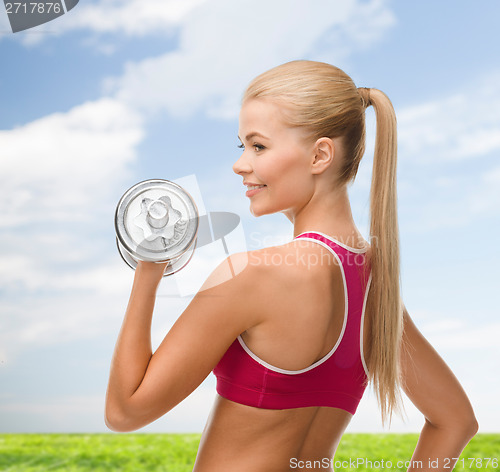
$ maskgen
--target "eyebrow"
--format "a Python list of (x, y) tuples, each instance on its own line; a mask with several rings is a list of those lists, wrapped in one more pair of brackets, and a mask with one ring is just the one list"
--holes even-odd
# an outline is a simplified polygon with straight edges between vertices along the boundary
[[(251, 132), (246, 136), (245, 140), (248, 141), (254, 137), (260, 137), (266, 139), (270, 139), (258, 132)], [(238, 140), (239, 138), (241, 142), (241, 139), (238, 135)]]

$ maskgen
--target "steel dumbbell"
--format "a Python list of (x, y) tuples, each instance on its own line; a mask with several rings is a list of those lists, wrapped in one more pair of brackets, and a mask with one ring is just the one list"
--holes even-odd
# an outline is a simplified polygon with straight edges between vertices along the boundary
[(167, 180), (154, 179), (141, 182), (128, 189), (118, 203), (115, 214), (115, 223), (116, 239), (119, 252), (125, 262), (131, 267), (135, 269), (139, 260), (151, 262), (170, 262), (165, 271), (164, 276), (173, 274), (185, 267), (192, 257), (196, 246), (199, 223), (199, 216), (197, 207), (192, 197), (179, 185)]

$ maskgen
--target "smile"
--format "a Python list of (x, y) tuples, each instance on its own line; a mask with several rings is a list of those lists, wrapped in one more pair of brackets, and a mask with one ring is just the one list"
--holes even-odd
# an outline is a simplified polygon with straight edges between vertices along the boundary
[(267, 187), (263, 185), (261, 186), (249, 186), (247, 191), (245, 195), (248, 197), (254, 196), (255, 195)]

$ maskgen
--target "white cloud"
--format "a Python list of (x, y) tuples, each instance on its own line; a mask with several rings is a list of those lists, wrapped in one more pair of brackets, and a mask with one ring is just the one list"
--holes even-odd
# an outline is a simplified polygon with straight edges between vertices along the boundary
[(500, 152), (500, 123), (497, 117), (500, 101), (496, 86), (500, 77), (500, 69), (472, 82), (459, 90), (447, 91), (441, 99), (397, 110), (398, 127), (400, 179), (398, 183), (399, 194), (402, 199), (402, 215), (412, 215), (403, 223), (408, 232), (419, 232), (445, 228), (463, 228), (482, 218), (488, 218), (488, 225), (498, 224), (499, 220), (494, 218), (500, 205), (499, 170), (494, 156)]
[[(88, 270), (83, 270), (76, 266), (57, 274), (49, 268), (36, 274), (30, 274), (24, 279), (18, 276), (17, 285), (23, 288), (24, 297), (17, 295), (0, 299), (0, 362), (12, 366), (16, 365), (18, 355), (25, 351), (71, 343), (80, 340), (94, 340), (102, 336), (108, 337), (109, 349), (113, 346), (125, 313), (134, 273), (118, 260), (118, 255), (114, 254), (116, 262), (105, 267), (93, 267)], [(159, 291), (152, 328), (153, 346), (157, 347), (170, 328), (186, 307), (191, 299), (174, 296), (166, 298), (161, 297), (165, 289)]]
[(102, 0), (94, 3), (86, 2), (80, 2), (75, 10), (68, 15), (64, 22), (60, 22), (59, 31), (65, 32), (71, 30), (88, 30), (100, 33), (119, 33), (131, 36), (143, 36), (158, 33), (169, 33), (168, 27), (172, 27), (182, 22), (190, 12), (208, 0)]
[(188, 116), (203, 108), (210, 116), (225, 117), (234, 117), (237, 113), (240, 96), (247, 82), (254, 76), (266, 69), (288, 60), (306, 57), (314, 51), (316, 60), (322, 58), (334, 62), (344, 58), (354, 50), (377, 41), (394, 22), (394, 17), (383, 1), (362, 2), (355, 0), (342, 1), (320, 0), (306, 3), (302, 2), (251, 0), (232, 1), (228, 0), (217, 0), (204, 4), (193, 10), (185, 19), (179, 33), (179, 49), (156, 58), (149, 58), (138, 63), (128, 64), (125, 74), (121, 77), (105, 81), (108, 92), (114, 91), (119, 99), (136, 107), (150, 112), (165, 109), (176, 116)]
[(500, 78), (500, 71), (495, 71), (465, 89), (455, 92), (449, 92), (441, 99), (405, 108), (397, 111), (398, 121), (398, 134), (401, 155), (424, 165), (434, 164), (441, 161), (459, 160), (476, 158), (500, 149), (500, 123), (497, 116), (500, 105), (500, 98), (497, 92), (496, 84)]
[(97, 101), (85, 103), (75, 107), (66, 113), (55, 113), (8, 131), (0, 131), (0, 147), (2, 155), (0, 162), (0, 186), (2, 194), (0, 201), (1, 227), (13, 227), (26, 223), (64, 221), (78, 221), (91, 219), (93, 214), (100, 211), (104, 198), (108, 198), (116, 183), (127, 176), (128, 167), (136, 157), (135, 148), (142, 139), (143, 133), (140, 117), (126, 106), (112, 99), (104, 98)]
[(500, 219), (497, 215), (500, 207), (500, 167), (494, 167), (479, 175), (472, 190), (465, 195), (464, 203), (461, 211), (464, 217), (470, 220), (472, 217), (481, 216), (487, 217), (491, 228), (492, 226), (500, 223)]
[(483, 178), (484, 182), (488, 184), (492, 184), (498, 186), (500, 183), (500, 167), (497, 167), (483, 174)]
[(469, 325), (463, 321), (454, 319), (443, 319), (438, 322), (430, 323), (422, 327), (422, 331), (426, 332), (431, 343), (443, 349), (460, 350), (492, 349), (496, 351), (500, 354), (500, 348), (497, 341), (500, 337), (500, 322), (495, 322), (478, 326), (475, 324)]
[(73, 291), (67, 295), (57, 293), (53, 295), (36, 297), (28, 296), (24, 299), (17, 298), (15, 301), (1, 300), (0, 307), (2, 314), (0, 340), (5, 357), (10, 365), (15, 365), (18, 354), (29, 349), (35, 349), (45, 346), (55, 346), (82, 339), (91, 339), (106, 333), (117, 331), (126, 306), (126, 291), (119, 296), (104, 296), (100, 294)]
[[(107, 34), (119, 34), (131, 37), (140, 37), (152, 35), (172, 35), (179, 24), (196, 8), (208, 0), (100, 0), (98, 1), (82, 1), (73, 9), (63, 16), (43, 25), (16, 34), (12, 39), (19, 40), (26, 46), (34, 46), (47, 39), (74, 31), (89, 31), (98, 35)], [(1, 31), (9, 31), (10, 27), (6, 17), (1, 16), (0, 23)], [(111, 53), (110, 45), (95, 45), (106, 53)]]
[(482, 319), (491, 319), (491, 322), (481, 322), (471, 314), (467, 316), (450, 313), (445, 314), (431, 310), (421, 309), (408, 310), (417, 327), (422, 333), (439, 350), (443, 349), (456, 350), (473, 350), (480, 349), (500, 351), (500, 347), (498, 340), (500, 337), (500, 323), (492, 316), (488, 313), (482, 313)]
[[(241, 0), (237, 2), (226, 0), (102, 0), (93, 2), (82, 2), (67, 14), (47, 24), (17, 34), (14, 39), (19, 40), (26, 46), (33, 46), (49, 38), (74, 31), (88, 31), (97, 35), (108, 34), (119, 34), (131, 37), (139, 37), (155, 35), (173, 35), (179, 28), (194, 26), (184, 41), (189, 48), (193, 42), (200, 42), (198, 48), (205, 49), (213, 36), (225, 36), (216, 43), (222, 55), (229, 50), (235, 53), (241, 44), (237, 37), (247, 38), (247, 43), (254, 43), (256, 51), (263, 47), (265, 51), (272, 44), (279, 54), (287, 54), (287, 51), (306, 52), (309, 46), (330, 48), (334, 43), (338, 58), (342, 57), (354, 47), (369, 48), (381, 33), (396, 22), (394, 15), (386, 6), (387, 0), (371, 0), (365, 3), (358, 0), (317, 0), (305, 3), (300, 0), (276, 0), (272, 2), (261, 0)], [(114, 48), (108, 44), (103, 46), (87, 38), (86, 43), (92, 45), (106, 54), (113, 54)], [(282, 24), (289, 24), (293, 29), (285, 30)], [(342, 26), (339, 28), (325, 28), (325, 25)]]
[[(471, 171), (465, 172), (454, 168), (450, 160), (449, 169), (445, 165), (442, 170), (428, 169), (427, 174), (435, 176), (431, 179), (422, 174), (413, 174), (413, 181), (406, 179), (398, 183), (399, 194), (402, 198), (401, 213), (405, 218), (403, 224), (405, 230), (409, 233), (419, 233), (442, 229), (466, 228), (480, 220), (487, 222), (489, 228), (493, 229), (500, 223), (500, 219), (496, 217), (500, 203), (499, 170), (497, 166), (489, 167), (487, 162)], [(452, 177), (445, 176), (446, 172), (453, 173)]]

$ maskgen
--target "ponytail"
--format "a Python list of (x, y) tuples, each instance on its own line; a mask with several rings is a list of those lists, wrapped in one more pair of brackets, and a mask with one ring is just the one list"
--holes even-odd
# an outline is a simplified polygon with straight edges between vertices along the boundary
[(369, 338), (371, 342), (367, 365), (369, 373), (369, 379), (372, 383), (381, 412), (383, 425), (389, 417), (389, 425), (394, 410), (401, 411), (402, 404), (400, 387), (401, 383), (399, 364), (403, 323), (403, 307), (400, 292), (400, 262), (396, 175), (397, 171), (397, 128), (395, 112), (389, 99), (381, 90), (373, 89), (359, 88), (358, 92), (361, 97), (364, 107), (373, 106), (376, 116), (376, 136), (370, 197), (370, 231), (371, 243), (370, 256), (372, 271), (372, 279), (366, 309), (371, 318)]
[(365, 150), (365, 111), (368, 106), (373, 106), (376, 114), (377, 130), (370, 199), (370, 229), (371, 247), (367, 255), (371, 262), (372, 278), (367, 300), (366, 312), (368, 316), (369, 341), (365, 354), (368, 370), (368, 379), (372, 384), (381, 411), (383, 424), (402, 406), (400, 389), (401, 383), (399, 362), (402, 331), (402, 305), (400, 293), (400, 272), (396, 177), (397, 151), (396, 119), (393, 107), (387, 96), (377, 89), (357, 88), (351, 78), (340, 69), (325, 63), (310, 61), (292, 61), (276, 67), (255, 78), (248, 87), (242, 101), (259, 98), (269, 99), (283, 106), (285, 123), (292, 127), (301, 127), (312, 142), (322, 137), (342, 137), (342, 157), (335, 180), (332, 184), (338, 187), (350, 184), (355, 178)]

